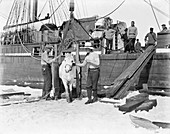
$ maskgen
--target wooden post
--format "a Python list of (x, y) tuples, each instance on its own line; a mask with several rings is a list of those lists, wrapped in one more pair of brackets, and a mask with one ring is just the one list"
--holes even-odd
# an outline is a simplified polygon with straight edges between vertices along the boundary
[[(51, 66), (52, 76), (52, 89), (50, 94), (51, 96), (55, 96), (59, 94), (60, 87), (59, 80), (59, 66), (58, 61), (54, 62), (53, 62)], [(55, 54), (54, 57), (57, 57), (58, 55), (57, 51), (58, 49), (58, 44), (55, 44), (54, 47)]]
[[(77, 66), (76, 67), (76, 87), (77, 97), (80, 98), (81, 94), (81, 68)], [(76, 63), (80, 63), (79, 49), (79, 44), (80, 43), (76, 42)]]

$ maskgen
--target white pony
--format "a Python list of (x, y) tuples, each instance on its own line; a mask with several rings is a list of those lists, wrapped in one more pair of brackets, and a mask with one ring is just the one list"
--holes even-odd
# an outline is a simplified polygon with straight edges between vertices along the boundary
[(76, 66), (74, 66), (75, 60), (74, 61), (74, 56), (71, 54), (66, 54), (64, 60), (63, 59), (62, 63), (59, 68), (59, 77), (61, 78), (65, 88), (67, 102), (69, 102), (69, 104), (72, 100), (72, 91), (73, 87), (76, 87)]

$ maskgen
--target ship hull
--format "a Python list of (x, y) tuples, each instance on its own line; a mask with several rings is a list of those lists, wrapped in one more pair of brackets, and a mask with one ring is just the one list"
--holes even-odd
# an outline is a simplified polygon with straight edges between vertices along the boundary
[[(41, 58), (40, 57), (40, 56), (33, 57), (28, 55), (22, 56), (2, 56), (1, 54), (0, 61), (1, 84), (12, 84), (26, 86), (41, 88), (42, 88), (43, 80), (41, 69), (40, 60), (36, 60)], [(170, 53), (155, 53), (152, 59), (145, 67), (142, 71), (139, 77), (136, 81), (132, 86), (132, 87), (141, 88), (143, 83), (147, 83), (149, 87), (160, 88), (160, 89), (165, 88), (170, 88), (170, 82), (169, 84), (170, 76)], [(140, 54), (112, 53), (114, 54), (102, 55), (100, 57), (101, 63), (99, 84), (101, 88), (105, 85), (109, 85), (112, 84), (115, 79), (126, 69), (140, 56)], [(86, 85), (86, 68), (82, 68), (82, 85)], [(81, 56), (81, 60), (83, 61), (84, 57), (85, 56)]]

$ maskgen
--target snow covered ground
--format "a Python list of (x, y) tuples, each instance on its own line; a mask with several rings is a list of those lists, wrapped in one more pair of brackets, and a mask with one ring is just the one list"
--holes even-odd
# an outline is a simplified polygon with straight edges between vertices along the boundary
[[(130, 114), (136, 116), (148, 119), (152, 121), (159, 121), (170, 122), (170, 97), (165, 97), (151, 96), (151, 98), (156, 98), (158, 105), (149, 111), (150, 112), (143, 111), (135, 113), (135, 112), (124, 114), (120, 111), (112, 104), (108, 103), (104, 103), (98, 102), (93, 104), (87, 105), (83, 104), (87, 101), (87, 98), (83, 98), (82, 100), (76, 100), (72, 103), (67, 103), (65, 99), (62, 99), (58, 101), (47, 101), (43, 100), (38, 102), (30, 103), (15, 104), (7, 106), (0, 106), (0, 134), (113, 134), (160, 134), (170, 134), (170, 129), (164, 129), (150, 130), (140, 127), (135, 127), (132, 123), (129, 117)], [(30, 92), (31, 96), (37, 97), (41, 95), (41, 89), (32, 89), (28, 87), (8, 86), (0, 85), (0, 90), (7, 90), (12, 89), (16, 91), (22, 91), (29, 94)], [(134, 92), (130, 95), (136, 94), (138, 92)]]

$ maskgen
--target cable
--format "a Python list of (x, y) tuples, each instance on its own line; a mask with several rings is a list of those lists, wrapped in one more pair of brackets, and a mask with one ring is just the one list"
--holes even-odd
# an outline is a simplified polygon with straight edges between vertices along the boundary
[(47, 0), (45, 3), (38, 16), (38, 19), (40, 17), (42, 12), (46, 5), (49, 0)]
[(54, 14), (64, 2), (66, 0), (63, 0), (60, 4), (50, 16), (50, 19)]
[[(118, 7), (109, 13), (104, 16), (97, 19), (95, 20), (99, 20), (105, 18), (114, 12), (122, 6), (125, 1), (125, 0), (118, 6)], [(81, 21), (84, 22), (91, 22), (93, 20), (89, 20), (87, 21)]]
[(14, 5), (15, 7), (16, 0), (14, 0), (11, 10), (9, 14), (9, 16), (7, 20), (6, 25), (7, 26), (10, 20), (11, 15), (13, 11)]
[[(152, 5), (153, 8), (163, 15), (169, 18), (169, 15), (156, 7)], [(151, 4), (145, 0), (143, 1), (145, 2), (149, 5), (151, 6)]]
[(98, 18), (98, 20), (101, 19), (105, 18), (114, 12), (118, 9), (120, 9), (118, 8), (122, 6), (122, 4), (126, 1), (124, 0), (118, 7), (111, 12), (106, 15), (102, 17)]
[(161, 29), (159, 25), (158, 20), (154, 11), (151, 1), (149, 0), (153, 13), (158, 26), (158, 27), (161, 32)]

